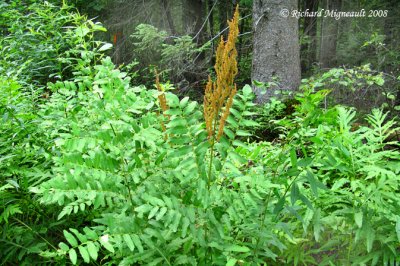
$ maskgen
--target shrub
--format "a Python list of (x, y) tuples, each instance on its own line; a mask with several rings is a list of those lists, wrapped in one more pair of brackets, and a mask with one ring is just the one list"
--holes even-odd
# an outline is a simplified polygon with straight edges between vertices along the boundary
[(151, 68), (155, 66), (162, 70), (165, 75), (171, 80), (175, 82), (186, 80), (192, 81), (194, 75), (205, 77), (205, 67), (199, 58), (200, 54), (204, 52), (208, 48), (208, 44), (198, 48), (194, 40), (191, 36), (186, 35), (178, 37), (172, 36), (168, 36), (165, 31), (161, 31), (153, 26), (145, 24), (141, 24), (137, 26), (136, 30), (131, 36), (134, 41), (134, 58), (140, 62), (136, 68), (144, 79), (137, 80), (138, 82), (148, 84), (148, 81), (152, 79), (153, 70)]
[(48, 81), (63, 80), (71, 78), (74, 71), (85, 69), (88, 65), (95, 64), (100, 59), (102, 50), (109, 48), (94, 40), (93, 35), (95, 31), (106, 31), (102, 26), (89, 20), (85, 16), (73, 11), (73, 7), (64, 4), (60, 7), (45, 1), (28, 3), (15, 0), (4, 4), (0, 5), (0, 11), (3, 15), (0, 24), (2, 25), (4, 37), (0, 41), (0, 75), (9, 77), (13, 76), (27, 84), (44, 87)]

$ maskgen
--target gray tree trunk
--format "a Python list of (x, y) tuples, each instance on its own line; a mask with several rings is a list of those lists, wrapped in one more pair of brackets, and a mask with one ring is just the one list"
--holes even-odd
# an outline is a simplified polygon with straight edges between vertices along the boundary
[[(303, 56), (302, 60), (302, 64), (301, 68), (303, 72), (311, 70), (313, 65), (317, 60), (316, 54), (317, 54), (317, 16), (311, 16), (309, 17), (305, 17), (303, 27), (304, 25), (304, 35), (309, 37), (309, 42), (302, 45), (301, 48), (301, 56)], [(309, 12), (318, 12), (318, 6), (319, 0), (304, 0), (304, 6), (303, 10), (309, 10)]]
[(297, 0), (254, 0), (253, 5), (253, 50), (252, 73), (252, 81), (267, 82), (275, 81), (278, 84), (269, 88), (265, 94), (260, 93), (263, 90), (254, 85), (253, 88), (256, 94), (256, 101), (260, 103), (265, 102), (273, 95), (276, 90), (297, 90), (299, 86), (301, 77), (300, 64), (299, 40), (298, 35), (298, 19), (289, 15), (287, 17), (281, 15), (282, 9), (288, 9), (289, 12), (297, 9)]
[[(202, 25), (206, 16), (205, 14), (206, 12), (206, 5), (205, 1), (199, 0), (184, 0), (183, 3), (183, 12), (182, 23), (184, 27), (184, 33), (190, 35), (196, 35), (201, 28)], [(206, 27), (201, 34), (205, 35), (206, 31)], [(198, 38), (200, 35), (199, 33)]]
[[(323, 68), (330, 68), (336, 65), (336, 52), (338, 35), (339, 25), (339, 20), (335, 20), (334, 17), (326, 16), (328, 17), (323, 17), (321, 34), (320, 55), (320, 66)], [(341, 11), (341, 0), (324, 0), (323, 6), (325, 10), (334, 11)]]
[(167, 19), (168, 25), (170, 29), (171, 34), (174, 35), (176, 34), (176, 30), (175, 28), (173, 19), (171, 14), (170, 7), (167, 2), (167, 0), (162, 0), (162, 3), (165, 14)]

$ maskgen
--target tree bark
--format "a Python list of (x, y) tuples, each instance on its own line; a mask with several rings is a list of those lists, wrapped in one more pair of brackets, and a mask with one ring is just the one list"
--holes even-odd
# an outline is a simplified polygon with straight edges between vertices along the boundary
[[(304, 18), (304, 36), (308, 36), (309, 42), (301, 46), (301, 55), (304, 55), (304, 58), (302, 58), (302, 71), (306, 71), (310, 70), (313, 64), (317, 60), (316, 56), (317, 48), (317, 16), (308, 16)], [(318, 11), (318, 0), (305, 0), (304, 11), (308, 10), (309, 13)]]
[[(219, 27), (220, 32), (224, 30), (227, 26), (228, 14), (228, 5), (227, 0), (218, 0), (219, 2), (218, 1), (219, 24), (220, 22)], [(227, 31), (226, 30), (223, 34), (226, 38), (227, 34)]]
[(212, 10), (214, 4), (213, 1), (214, 0), (208, 0), (207, 3), (207, 8), (208, 12), (211, 12), (209, 17), (208, 21), (209, 25), (210, 35), (210, 40), (213, 37), (214, 33), (214, 9), (211, 11), (211, 8)]
[[(322, 68), (328, 68), (332, 67), (336, 65), (336, 51), (338, 35), (339, 25), (339, 20), (337, 20), (333, 17), (327, 16), (328, 17), (323, 17), (321, 34), (320, 55), (320, 64)], [(341, 0), (324, 0), (324, 10), (335, 11), (341, 11)]]
[(171, 34), (175, 35), (176, 33), (176, 31), (172, 17), (169, 5), (168, 6), (167, 0), (162, 0), (163, 7), (166, 15), (167, 20), (171, 33)]
[(281, 11), (286, 8), (289, 11), (297, 9), (297, 0), (254, 0), (253, 5), (253, 50), (252, 73), (252, 81), (267, 82), (275, 81), (278, 84), (269, 88), (265, 94), (261, 94), (261, 89), (254, 85), (253, 88), (256, 94), (256, 101), (260, 103), (265, 102), (273, 95), (276, 90), (297, 90), (300, 83), (300, 58), (298, 34), (298, 22), (297, 18), (289, 16), (282, 16)]
[[(200, 30), (206, 16), (205, 17), (206, 8), (206, 4), (204, 0), (184, 0), (183, 3), (183, 17), (182, 17), (184, 28), (184, 33), (190, 35), (196, 35), (199, 31)], [(201, 35), (200, 39), (203, 38), (206, 31), (206, 28), (204, 28), (202, 33), (199, 34), (198, 37)]]

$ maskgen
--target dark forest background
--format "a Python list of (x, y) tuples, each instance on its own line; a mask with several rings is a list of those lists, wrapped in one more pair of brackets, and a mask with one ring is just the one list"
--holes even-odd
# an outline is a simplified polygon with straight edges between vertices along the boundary
[[(239, 74), (238, 81), (242, 85), (251, 83), (253, 44), (253, 14), (256, 8), (251, 1), (203, 0), (205, 1), (184, 0), (180, 1), (94, 1), (89, 4), (77, 2), (78, 7), (104, 23), (108, 30), (104, 39), (115, 44), (111, 55), (115, 64), (129, 65), (136, 61), (136, 66), (132, 67), (133, 72), (137, 69), (139, 82), (146, 83), (152, 75), (151, 66), (156, 66), (184, 93), (199, 93), (214, 62), (213, 54), (220, 35), (227, 34), (227, 19), (232, 16), (235, 6), (239, 3), (241, 16), (238, 49)], [(299, 18), (296, 22), (299, 30), (298, 39), (300, 51), (301, 78), (307, 78), (314, 74), (326, 72), (333, 68), (351, 68), (365, 66), (373, 71), (384, 73), (388, 92), (397, 94), (399, 68), (400, 2), (394, 1), (300, 0), (302, 1), (282, 1), (283, 7), (296, 6), (295, 10), (314, 12), (322, 9), (340, 12), (360, 11), (365, 10), (367, 16), (357, 18), (307, 17)], [(364, 87), (365, 98), (354, 97), (347, 95), (337, 95), (342, 100), (353, 100), (347, 103), (362, 107), (380, 104), (382, 92), (373, 86)], [(379, 101), (371, 103), (378, 94)], [(285, 53), (283, 46), (281, 53)]]

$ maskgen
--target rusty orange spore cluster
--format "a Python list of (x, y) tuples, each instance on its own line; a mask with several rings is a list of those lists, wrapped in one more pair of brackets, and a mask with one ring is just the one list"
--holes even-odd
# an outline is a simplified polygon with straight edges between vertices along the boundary
[(239, 16), (238, 6), (237, 6), (232, 20), (228, 21), (229, 29), (228, 37), (226, 43), (222, 35), (216, 53), (216, 62), (214, 67), (216, 74), (216, 81), (212, 82), (210, 75), (205, 89), (204, 104), (204, 115), (209, 139), (215, 138), (218, 142), (223, 134), (224, 124), (230, 113), (230, 109), (233, 103), (233, 99), (237, 91), (234, 79), (238, 72), (237, 63), (237, 51), (235, 45), (239, 32), (238, 26)]
[[(167, 119), (169, 119), (169, 116), (164, 113), (169, 109), (169, 107), (167, 103), (165, 94), (163, 89), (159, 81), (159, 76), (157, 70), (155, 70), (156, 81), (156, 85), (157, 89), (160, 93), (158, 96), (159, 103), (162, 111), (163, 112), (163, 116)], [(166, 125), (165, 127), (164, 121), (161, 121), (161, 126), (164, 133), (166, 130)], [(164, 137), (167, 138), (167, 135)]]

